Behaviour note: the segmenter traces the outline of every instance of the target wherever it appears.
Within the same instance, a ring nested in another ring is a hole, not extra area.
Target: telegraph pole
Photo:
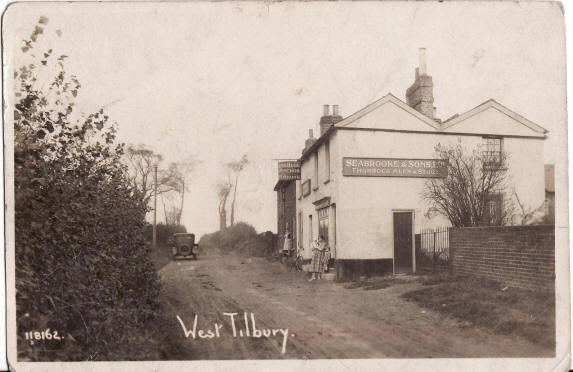
[[[157,164],[155,164],[154,169],[154,203],[153,224],[153,248],[156,248],[157,238],[156,223],[157,211],[156,213],[157,207]]]

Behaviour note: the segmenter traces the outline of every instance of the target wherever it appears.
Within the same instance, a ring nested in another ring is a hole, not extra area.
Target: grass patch
[[[440,274],[422,278],[422,283],[429,287],[403,294],[402,297],[415,302],[422,306],[456,318],[474,325],[487,328],[498,334],[521,336],[535,343],[548,348],[555,348],[555,294],[553,290],[535,291],[507,287],[497,282],[485,279],[453,276],[446,274]]]
[[[375,290],[382,289],[398,284],[403,284],[408,282],[400,278],[389,277],[385,277],[383,278],[379,278],[361,281],[351,283],[344,286],[347,289],[351,289],[362,288],[365,290]]]
[[[452,279],[450,274],[448,273],[432,273],[428,275],[424,275],[420,277],[420,282],[424,285],[432,285],[439,284],[445,282],[451,281]]]
[[[168,244],[159,243],[155,249],[151,248],[150,251],[150,259],[152,262],[156,271],[160,270],[164,266],[173,260],[171,249],[166,245]]]
[[[192,356],[192,351],[185,347],[185,343],[181,341],[181,328],[175,319],[177,314],[176,310],[173,306],[173,299],[166,300],[167,295],[162,288],[161,298],[162,297],[159,315],[147,324],[147,341],[148,345],[145,346],[146,354],[141,360],[189,360]],[[183,304],[179,302],[179,309]]]

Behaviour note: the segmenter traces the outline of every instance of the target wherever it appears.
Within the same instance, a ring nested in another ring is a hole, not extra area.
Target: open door
[[[412,235],[413,229],[412,222],[413,212],[394,212],[393,215],[394,250],[394,272],[396,273],[413,272],[413,240]]]

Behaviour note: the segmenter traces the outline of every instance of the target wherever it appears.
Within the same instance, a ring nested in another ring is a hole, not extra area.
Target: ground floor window
[[[308,247],[312,247],[313,239],[313,232],[312,219],[312,215],[309,215],[308,218],[309,227],[308,230]]]
[[[501,225],[503,221],[503,197],[501,193],[494,193],[487,196],[486,203],[484,211],[484,221],[486,225]]]
[[[303,244],[303,227],[302,212],[299,211],[298,216],[298,243],[301,247]]]

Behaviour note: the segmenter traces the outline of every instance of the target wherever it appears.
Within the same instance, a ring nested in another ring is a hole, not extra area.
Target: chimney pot
[[[313,129],[309,129],[309,138],[313,138]]]
[[[333,105],[333,116],[339,116],[339,105]]]
[[[324,105],[323,106],[323,116],[328,116],[329,114],[329,106],[330,105],[326,104]]]
[[[419,48],[419,67],[415,68],[415,78],[414,82],[406,91],[406,100],[408,105],[423,114],[430,118],[435,118],[436,114],[434,111],[433,82],[431,76],[427,74],[425,48]]]
[[[419,48],[419,74],[422,75],[426,75],[426,49],[424,48]]]

